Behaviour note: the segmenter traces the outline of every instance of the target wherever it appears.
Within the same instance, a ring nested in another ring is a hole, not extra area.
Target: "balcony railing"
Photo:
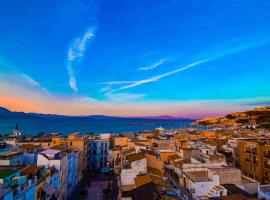
[[[257,154],[257,149],[255,148],[247,148],[243,151],[246,153],[253,154]]]
[[[251,164],[258,165],[258,160],[256,159],[249,158],[245,158],[245,161],[250,163]]]

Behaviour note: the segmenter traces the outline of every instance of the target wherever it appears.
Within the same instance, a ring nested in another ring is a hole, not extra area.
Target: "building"
[[[88,141],[88,157],[91,169],[97,169],[101,167],[105,167],[108,165],[109,157],[110,139],[106,137],[105,138],[102,134],[98,137],[90,138]]]
[[[32,177],[30,178],[26,176],[22,176],[21,174],[21,170],[20,168],[8,167],[4,167],[6,168],[1,167],[0,170],[0,197],[1,199],[10,200],[16,200],[31,199],[35,199],[36,186],[36,182],[34,178]]]
[[[255,139],[253,140],[239,140],[238,143],[238,151],[241,170],[243,174],[256,180],[257,180],[262,183],[270,183],[270,144],[265,140],[259,140]]]
[[[53,137],[52,140],[51,145],[52,147],[55,146],[63,144],[67,145],[67,149],[75,151],[78,151],[79,155],[78,170],[78,182],[82,179],[85,171],[86,171],[88,164],[87,155],[88,151],[87,140],[88,137],[86,135],[82,136],[79,132],[75,132],[75,133],[68,135],[68,137],[66,138],[58,136]]]
[[[120,176],[120,182],[121,188],[124,192],[127,188],[133,189],[135,187],[135,183],[134,179],[135,179],[137,175],[144,174],[148,173],[147,172],[147,160],[144,154],[145,153],[139,152],[141,153],[136,153],[127,155],[126,157],[122,159],[122,168]]]
[[[61,150],[48,149],[44,151],[43,151],[38,154],[37,165],[40,166],[44,166],[47,168],[49,168],[54,167],[58,172],[59,173],[60,187],[59,199],[66,199],[66,198],[68,194],[67,187],[68,189],[68,155],[64,152],[59,151]]]
[[[6,166],[19,165],[23,165],[25,160],[24,157],[23,152],[19,151],[16,151],[8,149],[6,150],[1,151],[0,158],[0,166]]]

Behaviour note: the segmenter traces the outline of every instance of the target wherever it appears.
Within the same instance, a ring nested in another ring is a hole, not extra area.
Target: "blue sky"
[[[28,1],[2,0],[0,4],[0,70],[2,77],[2,86],[0,97],[14,96],[21,97],[30,104],[36,104],[35,108],[28,109],[22,106],[8,105],[5,101],[0,103],[16,110],[54,112],[47,96],[57,99],[63,99],[73,101],[78,98],[80,106],[83,98],[98,104],[113,105],[105,114],[126,115],[134,110],[128,108],[135,105],[156,104],[157,106],[149,110],[149,114],[177,114],[182,115],[182,107],[176,107],[177,113],[172,112],[172,108],[159,112],[155,112],[159,104],[184,104],[188,102],[208,108],[211,104],[204,105],[200,102],[209,102],[225,104],[232,109],[246,109],[245,105],[256,105],[267,104],[270,100],[270,66],[270,2],[266,0],[229,0],[225,1],[207,0],[186,0],[146,1],[108,0],[98,1],[92,0]],[[33,91],[32,85],[28,82],[34,83],[35,94],[39,93],[39,99],[27,99],[25,91]],[[92,114],[99,111],[89,107],[87,113]],[[118,111],[118,107],[126,106],[126,113]],[[16,93],[9,90],[12,81],[12,88],[16,87]],[[64,113],[65,108],[55,111],[59,113]],[[80,113],[71,111],[67,114]],[[192,115],[192,110],[186,115]]]

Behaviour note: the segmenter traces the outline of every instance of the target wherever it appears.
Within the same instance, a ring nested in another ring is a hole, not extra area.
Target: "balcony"
[[[257,149],[255,148],[247,148],[243,151],[246,153],[252,154],[256,155],[257,153]]]
[[[253,165],[258,165],[258,160],[253,158],[254,159],[250,158],[245,158],[245,161]]]
[[[266,159],[270,159],[270,151],[265,151],[264,154],[264,158]]]
[[[265,163],[264,167],[266,170],[270,170],[270,165],[266,163]]]

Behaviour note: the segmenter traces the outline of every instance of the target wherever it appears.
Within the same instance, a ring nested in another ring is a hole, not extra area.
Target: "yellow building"
[[[128,142],[128,137],[122,137],[117,136],[109,138],[111,139],[111,145],[112,147],[116,146],[120,146],[122,147],[127,146]]]
[[[238,151],[241,170],[243,174],[248,176],[261,182],[262,183],[270,183],[270,144],[267,143],[267,141],[259,140],[239,140],[238,145]]]

